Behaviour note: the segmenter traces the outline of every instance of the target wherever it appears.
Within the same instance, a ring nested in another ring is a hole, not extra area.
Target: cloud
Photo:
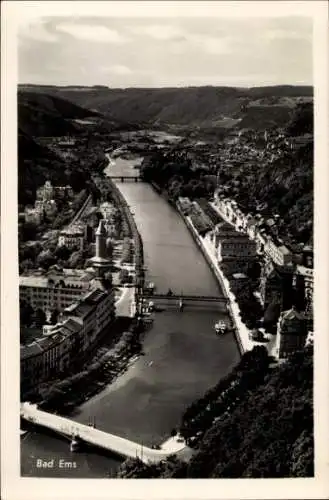
[[[126,37],[122,36],[118,31],[111,29],[101,25],[76,24],[72,23],[62,23],[57,26],[57,30],[70,35],[75,38],[95,42],[106,42],[120,44],[129,41]]]
[[[43,22],[39,20],[37,22],[33,22],[19,27],[19,38],[22,39],[22,38],[26,39],[26,38],[31,40],[45,42],[57,42],[58,38],[55,33],[53,33],[47,30],[48,24],[47,22]]]
[[[132,34],[144,37],[149,37],[155,40],[172,42],[175,44],[169,46],[169,50],[174,53],[179,54],[183,53],[186,47],[193,45],[193,49],[198,48],[209,54],[220,54],[227,53],[229,49],[228,44],[229,36],[211,36],[207,34],[196,33],[184,31],[181,27],[169,24],[158,25],[154,24],[155,25],[131,26],[128,29]]]
[[[264,33],[265,38],[270,41],[275,40],[298,40],[310,38],[307,34],[300,32],[302,31],[297,31],[281,29],[273,29]]]
[[[130,32],[136,35],[150,37],[157,40],[167,41],[172,40],[176,40],[184,37],[184,33],[179,27],[172,25],[150,25],[146,26],[132,26],[128,28]]]
[[[100,69],[102,73],[116,74],[119,75],[128,75],[132,74],[132,70],[128,67],[123,65],[113,65],[111,66],[102,66]]]
[[[210,54],[224,54],[230,52],[229,44],[229,40],[228,38],[208,36],[209,35],[200,35],[196,34],[189,36],[189,40],[197,46],[206,52]]]
[[[20,81],[32,82],[77,84],[111,84],[118,87],[143,86],[222,84],[247,86],[266,82],[291,83],[312,80],[312,24],[293,20],[240,19],[190,18],[108,18],[76,17],[44,17],[38,20],[29,18],[19,30],[19,63]]]

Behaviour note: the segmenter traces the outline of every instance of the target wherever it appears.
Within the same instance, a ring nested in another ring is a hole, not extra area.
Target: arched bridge
[[[114,175],[108,177],[112,180],[117,180],[121,182],[126,182],[124,181],[131,182],[137,182],[142,181],[142,178],[139,176],[134,176]]]
[[[39,410],[36,405],[25,402],[21,404],[20,416],[25,420],[52,430],[71,439],[74,436],[79,439],[82,444],[84,442],[89,444],[109,451],[123,457],[130,458],[138,457],[145,463],[156,463],[166,459],[170,455],[174,453],[178,455],[181,459],[189,458],[191,454],[191,450],[186,446],[184,442],[175,442],[171,448],[165,446],[159,449],[150,448],[129,440],[97,429],[45,411]]]

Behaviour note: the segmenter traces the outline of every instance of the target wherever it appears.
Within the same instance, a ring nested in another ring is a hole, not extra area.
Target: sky
[[[18,34],[18,74],[20,83],[63,85],[105,85],[113,88],[219,85],[250,87],[254,86],[283,84],[302,85],[312,85],[312,19],[307,17],[248,18],[200,17],[171,18],[157,17],[132,18],[126,17],[71,17],[46,17],[28,20],[20,26]]]

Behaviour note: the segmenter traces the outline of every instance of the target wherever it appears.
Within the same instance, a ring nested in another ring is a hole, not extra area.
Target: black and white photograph
[[[88,9],[55,16],[43,2],[19,2],[32,5],[17,21],[17,85],[14,90],[17,108],[16,138],[17,144],[17,213],[12,231],[16,232],[17,254],[17,348],[14,354],[19,382],[10,390],[16,389],[20,478],[77,479],[315,479],[314,352],[317,340],[317,320],[315,312],[314,166],[315,156],[314,18],[309,14],[266,15],[266,0],[247,15],[237,15],[237,2],[230,2],[233,14],[212,15],[211,9],[193,17],[184,9],[177,15],[156,14],[156,1],[135,16],[117,14],[110,1],[101,2],[104,11]]]

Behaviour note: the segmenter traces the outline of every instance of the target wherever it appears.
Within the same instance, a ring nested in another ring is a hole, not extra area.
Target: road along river
[[[240,357],[234,335],[216,336],[213,327],[215,322],[222,317],[218,311],[200,308],[181,312],[172,309],[157,313],[153,326],[147,333],[143,345],[144,354],[131,365],[127,371],[112,384],[78,408],[72,418],[85,424],[94,417],[98,428],[149,446],[163,442],[169,435],[173,427],[179,425],[181,416],[187,406],[231,370]],[[222,294],[215,279],[184,223],[174,209],[146,183],[125,182],[117,184],[128,203],[133,213],[144,244],[144,259],[147,270],[146,277],[148,281],[153,281],[160,292],[166,292],[169,288],[178,293],[209,295]],[[84,477],[104,477],[110,469],[115,470],[120,462],[116,460],[103,457],[95,453],[83,453],[74,455],[74,459],[80,464],[73,470],[38,470],[33,466],[36,455],[49,456],[57,452],[63,459],[70,454],[67,443],[58,439],[37,433],[23,437],[22,444],[22,474],[29,475]],[[105,171],[110,175],[127,175],[137,172],[133,167],[139,161],[116,159]]]

